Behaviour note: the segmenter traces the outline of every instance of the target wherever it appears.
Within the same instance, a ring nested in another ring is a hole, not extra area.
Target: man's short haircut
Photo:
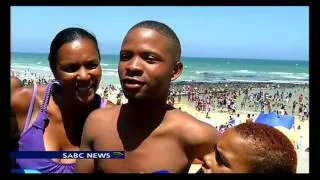
[[[251,172],[256,173],[296,173],[297,163],[297,155],[295,151],[294,147],[290,140],[280,131],[274,127],[263,124],[257,123],[244,123],[234,127],[236,132],[240,134],[240,137],[247,141],[250,145],[251,151],[249,163],[250,163]]]
[[[154,30],[160,33],[169,39],[172,40],[173,45],[176,50],[178,59],[180,60],[181,54],[181,45],[179,39],[174,31],[167,25],[163,23],[155,21],[147,20],[138,23],[132,27],[130,28],[129,32],[137,28],[146,28]]]

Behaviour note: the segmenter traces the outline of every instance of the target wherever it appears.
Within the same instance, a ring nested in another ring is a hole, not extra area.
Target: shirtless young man
[[[154,21],[143,21],[133,26],[126,35],[121,46],[120,59],[118,66],[118,71],[121,84],[124,94],[128,100],[127,104],[114,107],[109,109],[97,110],[90,114],[85,124],[82,136],[81,147],[81,151],[104,151],[121,150],[125,151],[125,159],[77,159],[76,171],[81,173],[100,171],[107,173],[152,173],[156,171],[165,170],[171,173],[187,173],[191,165],[192,161],[196,158],[201,158],[207,153],[211,152],[219,137],[216,129],[212,126],[196,119],[190,115],[166,104],[167,97],[169,92],[170,82],[177,79],[182,72],[183,66],[180,60],[181,52],[181,48],[180,43],[175,33],[166,25],[162,23]]]

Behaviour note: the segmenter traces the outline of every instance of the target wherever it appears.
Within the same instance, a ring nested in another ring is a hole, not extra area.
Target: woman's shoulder
[[[35,86],[23,87],[17,89],[11,93],[11,106],[14,108],[20,108],[24,109],[29,107],[33,94],[35,93],[36,98],[40,96],[41,97],[43,97],[44,93],[45,93],[46,85],[36,85],[36,88]]]
[[[34,87],[32,86],[30,87],[23,87],[19,88],[12,92],[11,93],[11,106],[14,107],[23,107],[23,105],[28,104],[25,102],[30,102],[33,92]]]

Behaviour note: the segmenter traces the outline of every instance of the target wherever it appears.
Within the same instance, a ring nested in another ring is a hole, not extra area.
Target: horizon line
[[[204,57],[198,56],[181,56],[181,58],[196,58],[213,59],[238,59],[261,60],[274,60],[293,61],[309,61],[309,59],[278,59],[259,58],[242,57],[236,57],[238,58],[232,57],[212,57],[202,56]],[[20,52],[16,51],[16,52],[11,51],[10,53],[16,53],[33,54],[49,54],[49,52]],[[118,56],[118,54],[102,54],[101,52],[101,56]]]

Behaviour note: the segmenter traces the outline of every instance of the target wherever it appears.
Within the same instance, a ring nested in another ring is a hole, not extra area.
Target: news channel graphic
[[[123,151],[15,151],[10,154],[12,159],[35,159],[40,158],[51,159],[55,158],[60,159],[124,159],[125,157],[125,152]]]

